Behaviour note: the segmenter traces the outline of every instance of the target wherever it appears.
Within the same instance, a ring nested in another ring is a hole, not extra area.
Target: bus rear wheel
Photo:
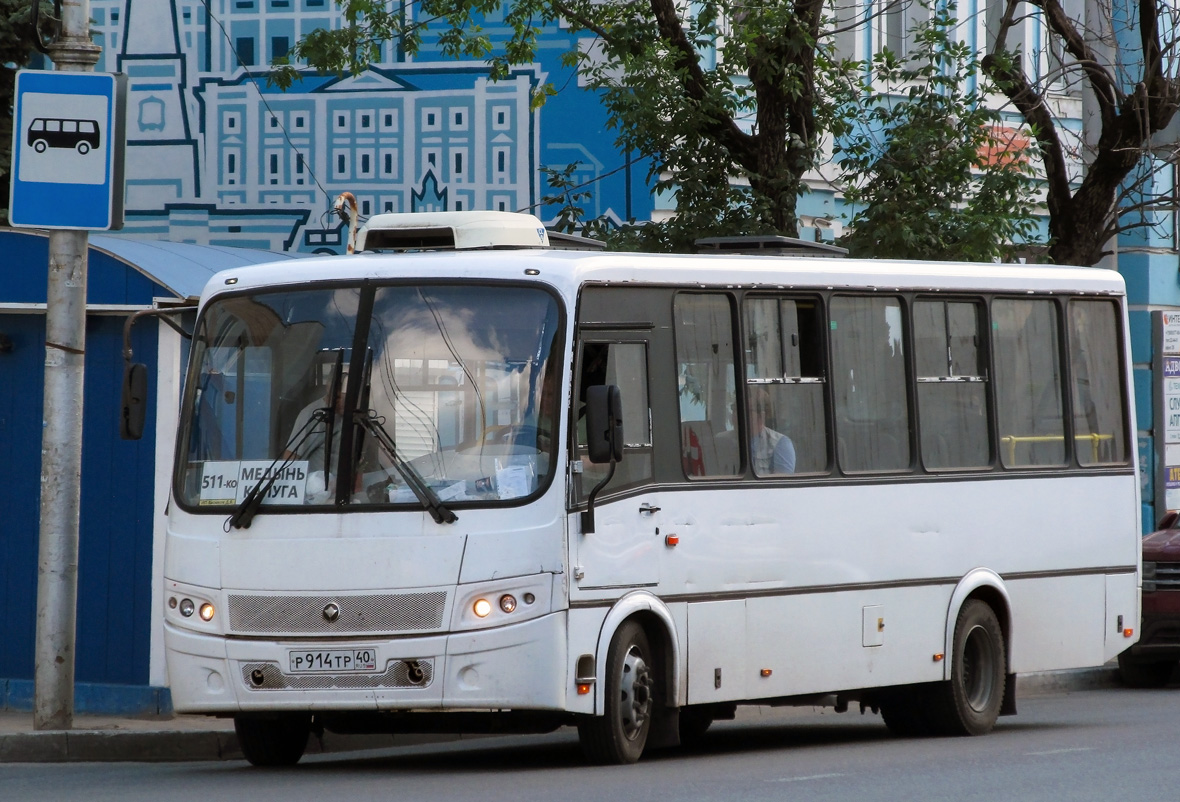
[[[604,715],[583,717],[578,723],[579,739],[586,758],[591,762],[601,764],[627,764],[636,762],[643,752],[650,730],[655,697],[655,669],[648,639],[642,627],[636,621],[627,621],[619,628],[612,639],[607,663]]]
[[[306,748],[311,728],[311,718],[309,714],[282,714],[270,716],[257,716],[239,715],[234,718],[235,731],[244,757],[254,766],[269,767],[294,765],[300,760]]]
[[[954,633],[950,680],[935,686],[928,713],[932,727],[936,732],[951,735],[981,735],[991,731],[998,717],[1005,693],[1006,671],[1005,646],[1002,630],[994,612],[988,604],[973,598],[963,605],[957,618]]]

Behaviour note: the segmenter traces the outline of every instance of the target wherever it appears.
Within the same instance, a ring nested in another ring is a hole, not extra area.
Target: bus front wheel
[[[605,714],[601,716],[586,716],[578,722],[579,738],[585,755],[590,762],[601,764],[627,764],[636,762],[644,750],[650,729],[654,703],[655,669],[647,636],[641,626],[635,621],[627,621],[619,628],[612,639],[608,657],[605,684]]]
[[[240,748],[247,761],[256,766],[288,766],[296,764],[301,758],[306,748],[311,728],[310,714],[283,714],[271,716],[235,716],[234,725]]]
[[[34,151],[38,153],[44,153],[48,146],[46,140],[42,139],[37,139],[33,144]]]
[[[935,730],[949,735],[981,735],[991,731],[998,717],[1005,692],[1006,672],[1005,646],[1002,629],[992,608],[981,600],[973,599],[966,602],[959,612],[955,625],[950,681],[938,684],[929,712]]]

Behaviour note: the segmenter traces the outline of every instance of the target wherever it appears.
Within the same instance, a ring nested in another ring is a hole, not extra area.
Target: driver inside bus
[[[324,450],[327,432],[329,407],[333,409],[332,434],[332,451],[328,470],[333,471],[338,461],[341,438],[344,404],[344,389],[347,383],[347,372],[342,375],[334,402],[330,399],[331,383],[324,387],[324,396],[313,400],[299,412],[292,427],[290,445],[283,455],[284,460],[307,460],[310,470],[324,471]],[[319,411],[323,411],[318,419],[313,420]]]

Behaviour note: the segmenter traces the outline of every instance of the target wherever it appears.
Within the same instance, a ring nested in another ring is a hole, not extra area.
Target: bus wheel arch
[[[587,759],[594,764],[629,764],[635,762],[641,757],[651,735],[654,713],[659,706],[656,696],[659,683],[657,678],[659,669],[646,630],[637,617],[629,617],[615,630],[607,651],[606,672],[600,683],[605,710],[602,715],[580,716],[577,723],[580,743]]]
[[[1015,712],[1015,683],[1011,671],[1011,611],[1010,600],[1001,578],[993,572],[979,569],[963,579],[952,598],[948,613],[944,670],[944,681],[933,688],[929,713],[932,729],[946,734],[979,735],[991,730],[998,716]]]
[[[633,618],[643,627],[655,659],[660,665],[663,692],[656,702],[674,708],[680,703],[681,690],[680,673],[680,646],[674,619],[669,609],[659,598],[645,591],[635,591],[619,599],[604,620],[600,630],[596,651],[596,687],[594,709],[595,715],[603,715],[605,708],[604,682],[607,674],[610,647],[615,633],[627,621]]]
[[[1011,671],[1011,653],[1012,635],[1011,602],[1005,583],[999,575],[990,569],[978,568],[970,572],[960,580],[953,593],[948,607],[944,633],[944,679],[949,679],[953,659],[955,629],[961,609],[970,599],[978,599],[989,605],[998,620],[1003,635],[1006,673]]]

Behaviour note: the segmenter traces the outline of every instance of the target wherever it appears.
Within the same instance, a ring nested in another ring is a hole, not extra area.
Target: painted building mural
[[[507,79],[491,82],[481,64],[450,60],[427,46],[410,62],[394,42],[386,46],[381,63],[359,76],[309,76],[286,92],[266,84],[266,65],[312,29],[341,25],[334,0],[90,0],[96,42],[104,47],[98,71],[121,71],[129,75],[125,233],[188,242],[311,252],[343,252],[343,225],[327,213],[340,191],[356,194],[361,216],[390,212],[490,209],[531,212],[546,220],[557,214],[541,202],[547,193],[545,169],[577,164],[574,182],[594,189],[586,213],[619,221],[651,218],[653,198],[643,179],[647,170],[616,149],[599,103],[574,83],[535,112],[529,108],[530,90],[543,81],[577,80],[556,61],[575,41],[557,26],[543,30],[541,53],[551,60],[515,70]],[[484,29],[497,36],[497,21],[490,19]]]

